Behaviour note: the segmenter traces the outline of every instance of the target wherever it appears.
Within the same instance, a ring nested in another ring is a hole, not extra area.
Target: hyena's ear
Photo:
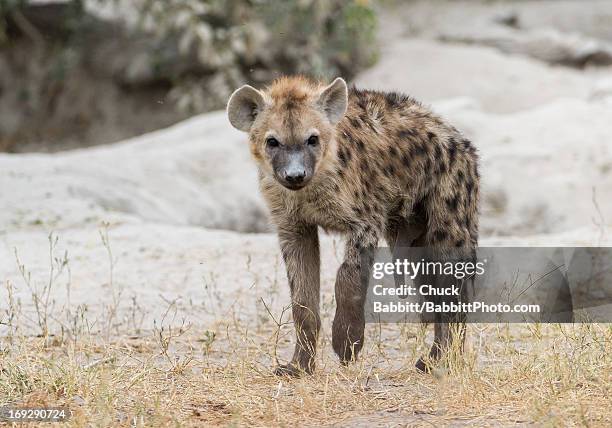
[[[324,88],[319,98],[318,103],[321,109],[324,111],[331,123],[336,123],[340,121],[346,112],[348,103],[348,90],[346,82],[342,78],[338,77],[331,84]]]
[[[257,115],[264,108],[264,99],[261,93],[256,89],[248,85],[244,85],[235,91],[230,97],[227,107],[227,112],[230,123],[237,129],[245,132],[249,131]]]

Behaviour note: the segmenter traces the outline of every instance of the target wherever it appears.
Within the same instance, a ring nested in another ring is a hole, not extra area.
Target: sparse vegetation
[[[196,426],[203,424],[231,425],[284,426],[306,421],[314,425],[333,423],[392,423],[437,424],[471,423],[476,425],[529,424],[607,426],[611,423],[609,409],[612,334],[609,327],[600,325],[546,326],[537,335],[525,326],[470,326],[470,333],[476,338],[471,353],[475,364],[464,364],[455,368],[451,375],[440,369],[432,376],[418,374],[412,367],[415,352],[426,350],[417,346],[422,330],[414,324],[405,328],[412,338],[408,340],[399,336],[397,327],[383,327],[380,342],[371,336],[361,361],[347,368],[340,368],[327,343],[317,364],[320,368],[314,376],[298,380],[279,379],[270,372],[274,331],[266,327],[254,332],[242,323],[220,322],[214,328],[225,333],[216,339],[214,349],[199,345],[197,336],[187,334],[173,340],[171,351],[148,336],[118,336],[108,343],[89,336],[67,346],[48,346],[42,339],[22,337],[9,348],[4,347],[0,383],[0,402],[26,406],[66,405],[75,413],[70,425],[83,426],[91,423],[159,426],[173,424]],[[160,347],[171,360],[160,358]],[[288,349],[289,340],[281,344]]]
[[[479,425],[525,424],[607,426],[612,422],[612,415],[608,412],[612,369],[612,326],[591,324],[561,325],[469,325],[467,353],[462,357],[452,353],[431,375],[420,374],[412,367],[417,356],[427,351],[427,330],[418,324],[369,324],[365,348],[357,364],[341,367],[331,349],[329,329],[333,308],[323,305],[324,330],[315,375],[296,380],[274,377],[271,369],[279,355],[287,355],[292,346],[293,328],[286,308],[276,312],[263,303],[257,316],[268,321],[258,323],[233,312],[202,329],[178,317],[176,303],[172,301],[151,330],[134,329],[128,317],[118,317],[111,307],[104,317],[122,319],[110,337],[98,333],[109,324],[102,319],[93,324],[83,313],[57,308],[46,315],[55,320],[72,317],[72,323],[48,324],[45,337],[27,334],[36,321],[30,324],[19,315],[18,305],[35,306],[32,302],[15,303],[13,296],[1,303],[1,326],[10,328],[0,341],[0,405],[29,406],[67,406],[74,414],[68,426],[106,425],[135,426],[187,426],[220,425],[288,426],[307,422],[313,425],[339,423],[344,425],[382,423],[387,424],[444,425],[465,423]],[[257,287],[274,295],[274,278],[258,280]],[[61,334],[65,324],[73,324],[70,335]],[[33,302],[46,300],[34,292]],[[57,236],[49,239],[57,244]]]

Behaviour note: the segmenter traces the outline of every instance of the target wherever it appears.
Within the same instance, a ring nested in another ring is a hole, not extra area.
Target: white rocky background
[[[119,322],[149,329],[171,306],[190,322],[201,326],[231,315],[249,317],[261,310],[261,298],[276,309],[288,303],[285,278],[277,247],[257,187],[255,167],[250,160],[245,136],[231,128],[222,111],[191,118],[174,126],[115,144],[52,154],[0,154],[0,310],[4,310],[12,287],[26,318],[35,319],[31,293],[45,290],[50,276],[49,234],[58,239],[52,256],[69,258],[67,266],[55,279],[49,297],[55,311],[84,305],[93,320],[119,297]],[[482,245],[603,245],[610,242],[612,210],[612,5],[609,1],[508,2],[486,3],[457,1],[441,6],[436,2],[417,2],[381,12],[381,52],[379,62],[354,81],[360,87],[403,91],[423,101],[463,131],[479,148],[482,161]],[[334,272],[341,259],[339,237],[323,237],[323,294],[331,300]],[[108,246],[101,239],[108,234]]]

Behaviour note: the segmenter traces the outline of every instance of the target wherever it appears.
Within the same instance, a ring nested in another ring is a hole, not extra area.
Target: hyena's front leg
[[[345,258],[337,273],[335,288],[336,310],[332,328],[332,345],[335,352],[340,357],[341,363],[346,364],[356,358],[363,345],[365,324],[364,307],[366,297],[368,281],[374,253],[378,241],[377,236],[371,233],[357,233],[350,236],[346,245]]]
[[[278,367],[274,372],[278,375],[299,376],[304,373],[312,373],[314,369],[317,341],[320,325],[319,307],[320,293],[320,268],[319,245],[317,227],[313,225],[292,224],[286,227],[279,227],[279,237],[282,253],[286,267],[291,294],[293,318],[296,332],[296,342],[294,354],[290,363]]]

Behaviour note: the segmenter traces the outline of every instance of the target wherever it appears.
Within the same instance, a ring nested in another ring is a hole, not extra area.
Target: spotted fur
[[[394,92],[349,89],[346,112],[339,122],[331,125],[321,108],[319,98],[324,85],[300,77],[285,77],[260,92],[264,103],[255,107],[256,117],[249,131],[251,152],[259,167],[261,190],[277,228],[292,294],[293,313],[297,334],[297,344],[292,362],[278,369],[280,373],[296,374],[313,371],[317,337],[320,328],[319,307],[319,256],[317,228],[346,235],[345,259],[338,271],[335,289],[337,305],[332,334],[333,347],[343,363],[354,359],[363,345],[365,290],[359,281],[364,252],[372,251],[383,238],[390,247],[417,246],[433,248],[442,253],[448,249],[462,249],[467,254],[477,246],[479,185],[478,156],[474,145],[456,129],[409,96]],[[303,134],[305,129],[318,129],[321,141],[314,174],[310,183],[299,191],[292,191],[279,184],[266,157],[265,134],[270,128],[287,137]],[[430,356],[436,359],[450,340],[448,324],[441,322],[436,325],[436,336]],[[420,360],[418,368],[425,369],[424,363]]]

